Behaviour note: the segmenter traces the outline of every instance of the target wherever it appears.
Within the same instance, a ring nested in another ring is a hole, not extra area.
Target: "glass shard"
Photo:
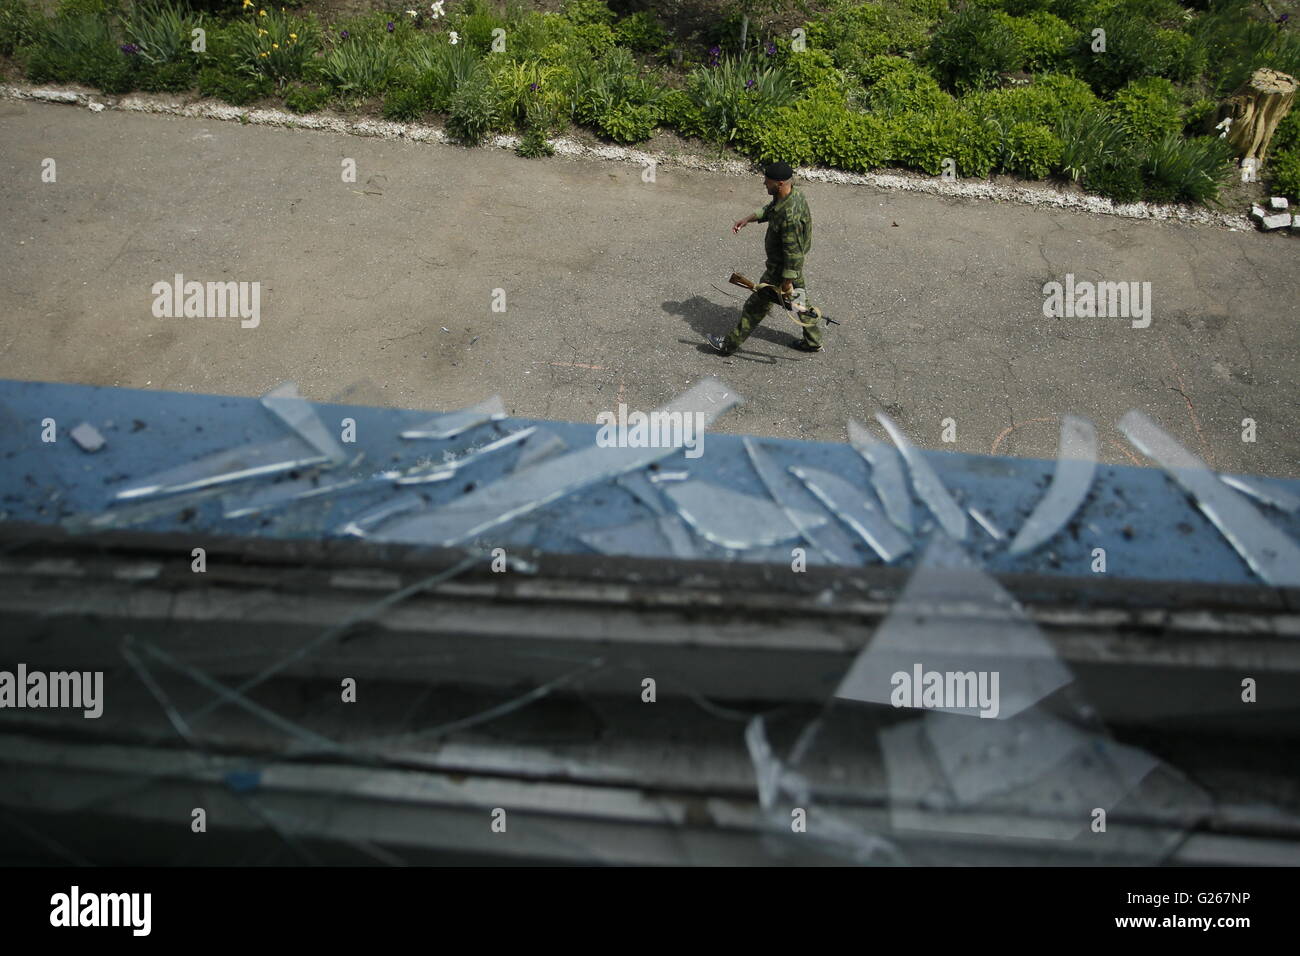
[[[825,517],[807,512],[796,512],[797,525],[791,522],[782,508],[768,501],[699,480],[669,484],[663,490],[691,527],[706,540],[727,548],[739,550],[771,545],[799,537],[803,527],[814,528],[826,523]]]
[[[579,533],[578,538],[585,544],[602,554],[662,557],[669,552],[669,544],[660,531],[658,518],[648,518],[633,523],[600,530]]]
[[[1096,468],[1098,445],[1095,427],[1089,420],[1065,414],[1062,418],[1056,467],[1051,486],[1035,507],[1010,545],[1008,553],[1014,555],[1026,553],[1047,542],[1064,527],[1080,506],[1091,488]]]
[[[116,500],[126,500],[188,491],[325,464],[331,460],[307,445],[302,438],[290,436],[278,440],[226,450],[139,480],[116,494]]]
[[[896,688],[908,690],[908,697],[898,705],[976,716],[990,711],[980,703],[963,702],[931,707],[921,691],[935,679],[968,674],[998,675],[994,717],[1007,720],[1073,681],[1072,674],[1013,597],[942,534],[937,532],[900,596],[867,645],[861,651],[836,690],[835,698],[894,705]]]
[[[404,491],[388,500],[367,509],[354,516],[346,523],[335,530],[335,534],[357,537],[366,537],[370,531],[397,515],[422,509],[428,504],[420,494],[410,491]]]
[[[990,519],[977,509],[972,507],[967,509],[968,513],[971,517],[990,537],[997,541],[1002,541],[1005,537],[1001,530]]]
[[[266,394],[261,400],[263,406],[277,416],[306,442],[336,465],[343,463],[348,457],[343,447],[325,427],[311,403],[299,394],[296,384],[287,381]]]
[[[1220,482],[1200,458],[1184,448],[1143,413],[1132,409],[1120,420],[1119,427],[1137,449],[1158,463],[1174,481],[1195,498],[1200,509],[1257,575],[1270,585],[1282,587],[1300,587],[1300,547],[1283,532],[1271,524],[1244,498]]]
[[[537,428],[522,449],[512,470],[518,472],[563,453],[568,449],[568,445],[560,436],[550,429]]]
[[[851,446],[871,465],[871,479],[874,487],[890,520],[907,535],[913,534],[912,507],[901,460],[894,449],[878,439],[862,425],[854,420],[848,420],[848,430]]]
[[[682,451],[676,447],[604,447],[595,445],[546,461],[523,472],[510,475],[428,513],[402,520],[375,537],[379,540],[449,547],[596,483],[606,481]],[[666,416],[693,414],[704,427],[742,400],[723,383],[713,378],[707,378],[657,412]]]
[[[1300,498],[1275,483],[1259,477],[1219,474],[1220,480],[1231,487],[1261,502],[1284,512],[1293,514],[1300,510]]]
[[[690,476],[690,472],[682,470],[683,471],[667,471],[653,472],[649,473],[649,480],[656,484],[668,482],[683,482],[689,480]]]
[[[962,541],[966,538],[968,524],[966,514],[962,511],[922,453],[916,449],[894,422],[882,412],[878,412],[875,417],[889,434],[909,467],[914,490],[935,516],[946,533],[956,541]]]
[[[862,538],[885,562],[890,563],[910,552],[913,545],[866,498],[866,492],[840,477],[819,469],[793,466],[789,470],[803,482],[828,510]]]
[[[484,401],[464,409],[439,415],[409,430],[401,432],[400,436],[405,439],[444,439],[451,438],[479,425],[505,418],[506,412],[501,398],[495,395]]]
[[[750,460],[769,494],[805,539],[834,563],[856,565],[863,563],[848,533],[835,524],[815,526],[801,522],[801,514],[816,514],[822,510],[820,503],[800,482],[782,469],[752,438],[745,436],[742,441]]]
[[[510,446],[524,440],[535,432],[535,427],[531,427],[509,433],[484,445],[471,449],[460,456],[440,463],[401,471],[383,472],[382,478],[394,481],[398,485],[410,485],[446,481],[454,477],[459,470],[502,448]]]

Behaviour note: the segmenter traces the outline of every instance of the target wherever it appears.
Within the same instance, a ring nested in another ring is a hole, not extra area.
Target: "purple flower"
[[[395,28],[393,22],[389,21],[386,26],[387,32],[392,33]]]
[[[771,56],[776,55],[777,49],[774,43],[769,42],[766,47],[765,50],[767,56]]]
[[[132,43],[128,43],[121,45],[120,49],[125,53],[129,55],[137,55],[140,51],[141,48]]]
[[[349,36],[349,32],[346,30],[342,30],[340,33],[340,38],[346,40]]]
[[[710,55],[716,56],[721,53],[720,47],[716,45],[712,47],[708,51]]]
[[[755,80],[751,78],[752,79],[748,80],[745,87],[747,90],[752,88],[755,84]]]
[[[529,88],[531,91],[535,91],[539,89],[538,83],[534,82],[530,84]]]

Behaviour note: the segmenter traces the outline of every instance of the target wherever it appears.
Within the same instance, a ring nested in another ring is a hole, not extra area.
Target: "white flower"
[[[413,18],[418,17],[419,13],[417,10],[405,10],[406,13]]]
[[[450,31],[450,41],[453,45],[457,44],[459,39],[457,31]]]
[[[434,20],[445,14],[443,7],[444,0],[436,0],[436,2],[432,3],[430,7]]]

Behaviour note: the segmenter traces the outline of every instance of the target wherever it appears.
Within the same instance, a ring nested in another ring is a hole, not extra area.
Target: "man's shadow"
[[[744,299],[737,296],[733,304],[720,304],[697,295],[683,301],[666,301],[661,304],[666,313],[682,318],[701,340],[709,333],[727,335],[739,321]],[[762,323],[753,330],[746,343],[759,339],[784,346],[796,340],[794,336],[769,327],[774,317],[775,305]],[[746,358],[772,363],[777,357],[794,359],[789,356],[777,356],[763,355],[745,356],[741,354],[747,346],[743,345],[732,357]],[[685,344],[696,344],[699,351],[709,354],[718,354],[705,342],[689,342]]]

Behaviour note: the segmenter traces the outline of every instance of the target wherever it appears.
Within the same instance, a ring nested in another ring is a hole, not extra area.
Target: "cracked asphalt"
[[[788,348],[798,328],[775,309],[738,354],[724,359],[703,347],[703,336],[733,326],[745,293],[725,281],[733,270],[757,278],[763,264],[761,223],[731,235],[731,224],[767,200],[761,181],[662,167],[648,184],[637,166],[562,159],[525,160],[503,150],[479,150],[8,100],[0,107],[0,377],[252,396],[292,379],[310,399],[443,410],[500,393],[513,416],[595,422],[598,411],[655,408],[705,375],[719,375],[747,400],[717,423],[720,431],[843,442],[846,420],[884,407],[922,447],[1053,459],[1060,413],[1081,414],[1097,423],[1107,463],[1145,463],[1114,426],[1128,408],[1141,408],[1216,469],[1300,478],[1296,398],[1300,246],[1293,237],[881,191],[866,187],[802,182],[816,223],[807,268],[809,300],[843,323],[827,332],[827,352],[808,356]],[[261,323],[244,329],[237,318],[156,318],[152,286],[179,273],[188,280],[260,282]],[[1125,318],[1047,318],[1043,284],[1075,280],[1151,282],[1151,327],[1135,330]],[[41,182],[45,158],[55,159],[56,182]],[[356,182],[343,181],[343,160],[356,160]],[[1243,418],[1255,421],[1255,442],[1242,441]],[[953,419],[955,442],[943,441],[945,419]]]

